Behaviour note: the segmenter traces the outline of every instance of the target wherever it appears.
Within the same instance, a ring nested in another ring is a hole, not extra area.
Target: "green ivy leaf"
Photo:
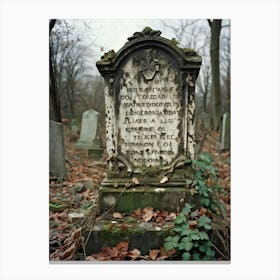
[[[204,170],[206,167],[205,163],[199,160],[194,160],[194,164],[199,168],[202,170]]]
[[[208,207],[210,203],[210,199],[206,198],[203,197],[200,201],[202,205],[205,205],[203,206]]]
[[[181,251],[185,250],[184,249],[184,242],[180,242],[178,245],[178,249]]]
[[[189,235],[190,231],[190,228],[188,223],[184,224],[181,228],[181,234],[182,236],[187,235]]]
[[[210,226],[211,220],[212,219],[210,219],[206,216],[201,216],[198,220],[198,225],[204,227],[206,229],[211,229],[211,224]]]
[[[207,246],[205,245],[199,245],[199,250],[202,252],[206,252]]]
[[[184,222],[186,222],[186,217],[185,216],[180,214],[180,215],[177,216],[174,221],[175,224],[180,224]]]
[[[192,206],[188,203],[187,202],[181,212],[183,215],[188,215],[190,213]]]
[[[217,204],[215,202],[211,202],[209,208],[214,212],[216,212],[217,208]]]
[[[190,237],[186,236],[188,237],[183,237],[178,245],[179,250],[185,250],[185,243],[187,243],[191,241]]]
[[[164,246],[166,250],[170,250],[174,248],[176,249],[178,246],[178,242],[180,238],[180,236],[178,235],[176,235],[172,237],[170,236],[166,237],[165,240]]]
[[[180,238],[181,237],[177,235],[173,237],[172,236],[172,241],[174,244],[178,243],[178,242]]]
[[[203,180],[202,173],[200,170],[197,170],[195,173],[196,182],[198,180]]]
[[[191,250],[193,247],[193,243],[191,241],[187,240],[185,240],[184,242],[183,240],[183,245],[184,243],[183,247],[187,252]]]
[[[216,176],[216,171],[214,167],[212,166],[208,166],[207,169],[210,173],[211,175]]]
[[[204,215],[200,217],[199,217],[198,221],[199,225],[204,226],[202,225],[209,224],[211,221],[210,217],[209,219],[206,215]]]
[[[175,232],[181,233],[182,231],[182,227],[180,226],[175,226],[173,229],[174,233]]]
[[[226,217],[226,209],[224,204],[222,202],[220,205],[220,209],[222,214],[225,219]]]
[[[190,236],[192,239],[193,240],[199,240],[200,238],[201,237],[197,234],[192,234],[194,235],[190,235]]]
[[[168,251],[174,248],[173,246],[173,242],[165,242],[164,245],[165,249]]]
[[[213,250],[209,247],[208,247],[205,253],[206,253],[206,255],[210,257],[214,257],[215,255],[215,251]]]
[[[203,161],[208,164],[211,164],[213,162],[213,158],[212,158],[211,154],[207,153],[202,153],[199,155],[199,159]]]
[[[169,236],[165,238],[165,241],[171,242],[172,241],[172,237],[170,236]]]
[[[208,230],[212,229],[211,228],[211,225],[207,225],[209,224],[205,225],[204,224],[204,228]]]
[[[193,256],[193,260],[196,261],[200,260],[200,254],[198,253],[194,253]]]
[[[181,241],[181,242],[190,241],[191,241],[191,238],[188,236],[186,236],[182,238]]]
[[[190,260],[191,258],[191,254],[188,252],[186,252],[182,254],[182,260]]]
[[[205,187],[206,186],[205,181],[204,179],[198,179],[197,182],[200,187]]]
[[[202,231],[200,232],[199,233],[200,239],[203,240],[209,240],[209,237],[207,233]]]

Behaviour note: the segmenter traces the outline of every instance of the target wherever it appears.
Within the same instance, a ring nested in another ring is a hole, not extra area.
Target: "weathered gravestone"
[[[229,150],[230,148],[230,114],[229,112],[225,112],[223,115],[222,121],[221,138],[221,151]]]
[[[50,120],[49,125],[49,170],[50,176],[57,177],[64,177],[65,175],[66,170],[65,163],[64,142],[63,137],[63,125],[60,123]]]
[[[77,148],[82,149],[87,149],[89,157],[95,159],[99,159],[101,158],[103,153],[103,149],[101,147],[99,132],[100,121],[99,118],[99,113],[92,109],[88,110],[83,113],[81,130],[80,137],[76,145]]]
[[[101,211],[114,206],[120,211],[129,211],[151,205],[154,209],[178,210],[184,202],[187,188],[186,179],[192,176],[184,164],[194,157],[194,115],[195,105],[194,100],[195,82],[198,75],[201,63],[201,57],[193,50],[179,48],[176,43],[160,36],[161,32],[146,27],[142,32],[136,32],[118,52],[111,51],[104,55],[96,64],[105,81],[106,139],[106,146],[108,157],[108,164],[107,177],[102,183],[99,200]]]

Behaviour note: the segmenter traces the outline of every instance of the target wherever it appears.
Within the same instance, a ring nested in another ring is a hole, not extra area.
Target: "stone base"
[[[76,144],[76,148],[79,149],[97,149],[101,148],[101,144],[99,140],[88,141],[79,139]]]
[[[107,247],[114,247],[120,242],[124,241],[129,242],[129,250],[136,248],[141,251],[141,254],[144,255],[148,254],[150,249],[158,249],[164,244],[164,239],[167,235],[173,224],[172,222],[167,222],[161,226],[155,226],[151,223],[139,222],[127,223],[119,221],[103,221],[105,220],[96,222],[94,226],[92,231],[89,229],[83,233],[85,240],[89,239],[86,245],[85,250],[87,256],[96,253],[100,252],[102,248]]]
[[[148,206],[149,206],[156,210],[166,210],[170,212],[178,212],[183,207],[189,192],[186,186],[179,187],[173,186],[166,187],[158,186],[133,186],[129,188],[124,190],[124,187],[117,187],[119,188],[101,186],[99,192],[99,210],[103,212],[113,207],[117,211],[126,213],[130,213],[139,208],[143,209]]]
[[[91,142],[80,140],[79,139],[76,145],[76,148],[79,149],[87,149],[88,151],[88,157],[89,159],[98,160],[102,158],[104,149],[100,147],[100,144]]]
[[[103,151],[105,151],[101,148],[95,148],[93,149],[89,149],[88,152],[88,158],[91,159],[95,160],[99,160],[101,159],[103,155]]]
[[[80,140],[80,138],[76,144],[76,148],[79,149],[92,149],[96,147],[93,143],[92,141],[88,141]]]
[[[145,222],[138,220],[130,221],[128,216],[120,220],[118,219],[96,221],[93,228],[88,228],[83,231],[84,238],[87,242],[85,248],[85,252],[87,256],[100,252],[102,248],[115,246],[120,242],[124,241],[129,243],[129,250],[137,249],[140,250],[142,256],[149,254],[149,250],[158,249],[164,244],[164,240],[169,234],[174,224],[170,220],[160,225],[154,225],[153,222]],[[221,241],[220,236],[224,236],[224,228],[220,228],[212,232],[210,238],[224,256],[226,256],[228,261],[230,261],[230,253]]]

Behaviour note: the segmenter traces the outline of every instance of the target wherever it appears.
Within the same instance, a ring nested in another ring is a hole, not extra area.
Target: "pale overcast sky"
[[[110,19],[106,19],[102,20],[92,20],[92,29],[98,45],[104,47],[106,51],[113,49],[117,51],[122,47],[127,40],[128,37],[132,36],[134,32],[138,31],[142,31],[145,26],[149,26],[155,29],[159,29],[159,20],[134,19],[116,19],[118,20]]]
[[[153,29],[157,30],[158,29],[162,32],[161,36],[171,39],[176,35],[172,32],[163,26],[161,19],[96,19],[80,20],[68,20],[78,26],[81,26],[82,30],[84,30],[84,25],[85,21],[90,28],[89,43],[94,43],[94,47],[93,47],[96,59],[98,60],[104,53],[112,49],[117,52],[127,41],[127,38],[133,35],[133,33],[138,31],[142,31],[144,27],[149,26]],[[206,20],[199,21],[199,25],[203,26],[207,29],[209,28]],[[178,19],[170,20],[169,18],[169,24],[171,23],[178,26]],[[95,67],[94,72],[98,73]]]
[[[133,33],[138,31],[142,31],[144,27],[148,26],[156,30],[161,30],[162,32],[161,36],[171,39],[175,36],[174,35],[165,31],[163,27],[160,19],[91,19],[83,20],[76,19],[74,20],[66,20],[79,27],[80,25],[81,30],[85,30],[84,27],[84,23],[91,28],[87,31],[89,43],[94,43],[93,49],[97,60],[106,52],[113,49],[116,53],[127,41],[127,38],[133,35]],[[99,72],[94,65],[94,73],[99,75]],[[101,52],[101,48],[103,49]]]

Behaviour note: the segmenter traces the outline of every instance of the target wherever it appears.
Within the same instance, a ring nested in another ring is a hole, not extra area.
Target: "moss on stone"
[[[158,187],[153,187],[146,185],[148,186],[135,186],[125,190],[124,193],[121,188],[107,187],[101,187],[99,194],[99,207],[101,211],[105,211],[109,208],[112,207],[113,203],[117,203],[114,210],[126,213],[131,213],[135,210],[139,208],[144,208],[150,206],[158,210],[176,211],[181,208],[184,202],[186,195],[187,187],[175,187],[177,186],[168,187],[161,185],[156,186]]]
[[[183,52],[185,56],[196,56],[200,57],[194,49],[188,48],[181,48],[181,49]]]
[[[170,40],[170,41],[172,45],[176,46],[177,47],[178,47],[180,43],[179,42],[177,39],[173,38]]]
[[[135,248],[140,250],[142,254],[147,254],[151,249],[160,248],[164,242],[164,238],[168,235],[173,226],[173,223],[169,222],[166,223],[158,229],[158,227],[154,226],[153,223],[145,222],[138,220],[134,223],[130,224],[125,221],[119,222],[113,226],[111,222],[102,220],[96,223],[94,229],[87,228],[83,233],[85,238],[89,235],[87,244],[85,248],[86,254],[90,255],[94,253],[100,252],[102,248],[109,246],[110,247],[116,246],[120,242],[125,241],[129,242],[129,247],[131,251]],[[145,227],[142,225],[149,225],[149,227]],[[91,232],[90,236],[88,232]]]
[[[113,59],[116,55],[115,51],[113,50],[111,50],[109,51],[102,56],[101,59],[102,62],[108,62]]]
[[[163,173],[163,169],[162,171],[161,166],[157,166],[159,167],[147,167],[142,169],[141,177],[142,176],[155,177],[161,177],[159,176]]]

